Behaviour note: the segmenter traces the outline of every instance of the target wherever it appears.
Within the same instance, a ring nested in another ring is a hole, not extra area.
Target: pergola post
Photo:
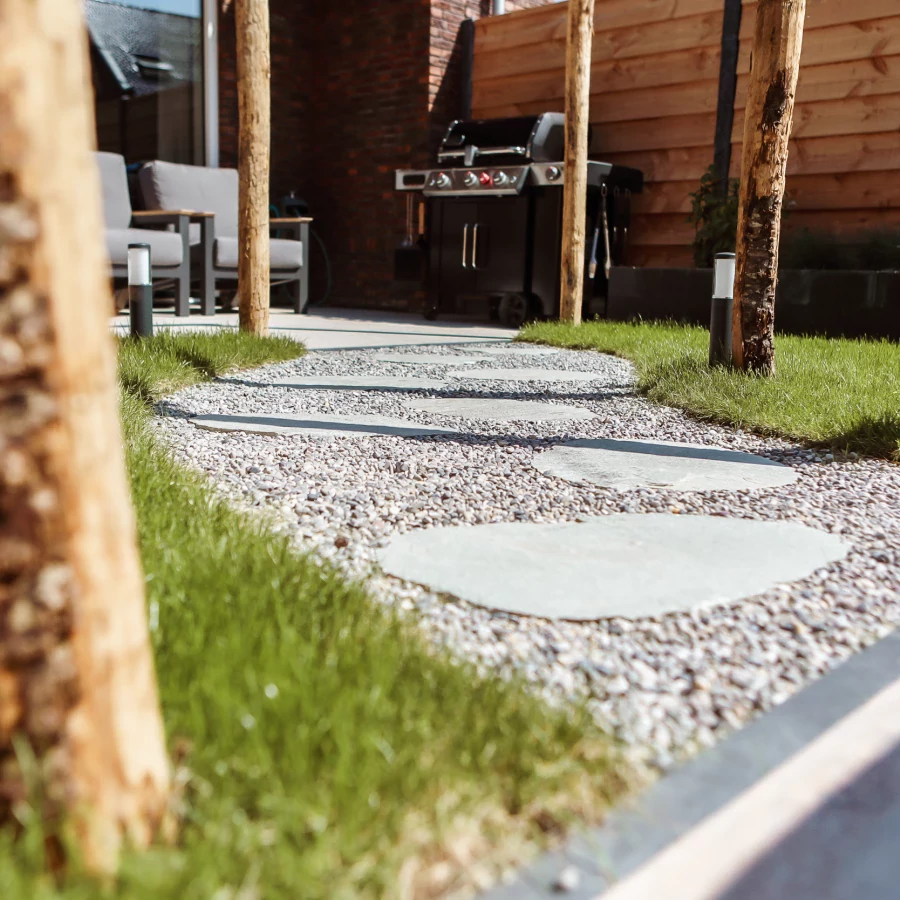
[[[593,32],[594,0],[569,0],[565,89],[565,159],[560,296],[560,319],[577,325],[581,323],[584,283],[586,240],[586,216],[591,49]]]
[[[732,326],[733,362],[736,367],[762,375],[772,375],[775,371],[774,338],[774,319],[781,221],[789,143],[801,51],[806,0],[759,0],[756,11],[755,35],[745,116],[736,258],[736,275]]]

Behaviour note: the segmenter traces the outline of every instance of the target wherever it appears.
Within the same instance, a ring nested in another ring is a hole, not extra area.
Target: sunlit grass
[[[655,402],[682,408],[701,418],[754,431],[877,456],[900,458],[900,345],[890,342],[778,335],[776,339],[776,377],[762,378],[708,365],[708,332],[701,328],[673,324],[589,322],[576,327],[561,323],[537,323],[524,327],[518,340],[612,353],[630,359],[636,366],[639,389]]]

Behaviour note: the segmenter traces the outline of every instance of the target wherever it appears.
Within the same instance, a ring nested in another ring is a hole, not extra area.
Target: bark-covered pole
[[[94,131],[82,0],[3,0],[0,4],[0,819],[6,818],[35,784],[39,792],[28,799],[43,812],[51,832],[64,813],[73,824],[85,863],[95,871],[113,871],[123,839],[139,849],[151,842],[168,808],[169,772],[148,633],[144,589],[119,422],[113,342],[107,319],[112,308],[103,236],[99,179],[92,153]],[[25,745],[37,763],[37,779],[22,772]]]
[[[585,243],[591,52],[593,32],[594,0],[569,0],[565,87],[565,170],[561,264],[560,319],[578,325],[581,321],[585,263]]]
[[[270,32],[268,0],[235,0],[239,118],[239,225],[238,229],[239,251],[238,281],[240,329],[263,337],[269,333],[269,271],[270,267],[269,216],[270,137],[271,127],[270,100]]]
[[[745,116],[736,258],[736,275],[733,317],[733,360],[736,367],[764,375],[775,374],[774,314],[781,220],[789,142],[800,60],[806,0],[759,0],[757,5],[754,43]]]

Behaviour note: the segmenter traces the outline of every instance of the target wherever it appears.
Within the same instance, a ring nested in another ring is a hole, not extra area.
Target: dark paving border
[[[637,869],[667,845],[715,812],[900,676],[900,630],[889,635],[714,748],[681,767],[650,788],[629,807],[615,811],[601,828],[571,838],[564,848],[544,856],[522,872],[510,884],[499,886],[482,895],[485,900],[541,900],[561,896],[553,887],[563,869],[575,866],[579,875],[577,887],[562,894],[570,900],[593,900],[603,894],[611,885]]]

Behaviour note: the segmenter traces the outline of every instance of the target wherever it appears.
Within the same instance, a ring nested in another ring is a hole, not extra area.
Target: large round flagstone
[[[374,355],[375,360],[403,364],[448,366],[455,365],[465,365],[485,361],[480,357],[457,355],[418,354],[398,352],[385,352]]]
[[[473,420],[516,421],[534,422],[547,421],[571,421],[595,418],[594,414],[582,408],[558,404],[508,399],[476,398],[454,398],[417,399],[403,401],[407,408],[439,416],[454,417]]]
[[[376,415],[335,415],[317,414],[284,416],[235,414],[231,415],[206,415],[192,417],[191,422],[202,429],[221,432],[240,432],[269,435],[292,435],[316,438],[389,436],[402,436],[407,437],[455,434],[452,430],[414,424],[402,419]]]
[[[380,554],[381,567],[390,574],[490,609],[551,619],[589,620],[613,617],[642,618],[727,603],[758,594],[778,584],[799,581],[825,565],[843,558],[849,550],[836,536],[793,523],[706,516],[621,514],[594,518],[578,524],[503,524],[418,530],[397,536]]]
[[[548,347],[523,344],[506,344],[504,345],[496,345],[474,346],[468,349],[481,353],[501,356],[509,358],[513,358],[517,356],[547,356],[559,353],[556,349]]]
[[[271,382],[273,386],[328,390],[400,391],[434,390],[443,388],[447,383],[441,380],[399,376],[320,375],[289,377]]]
[[[492,381],[551,382],[584,382],[597,380],[602,377],[599,373],[591,373],[535,368],[510,368],[508,369],[468,369],[457,371],[450,371],[447,376],[452,378],[482,381]]]
[[[735,490],[772,488],[793,483],[799,476],[795,469],[753,454],[693,444],[658,441],[599,439],[585,439],[567,442],[533,457],[532,465],[543,473],[578,483],[588,483],[620,490],[652,487],[689,491]]]

